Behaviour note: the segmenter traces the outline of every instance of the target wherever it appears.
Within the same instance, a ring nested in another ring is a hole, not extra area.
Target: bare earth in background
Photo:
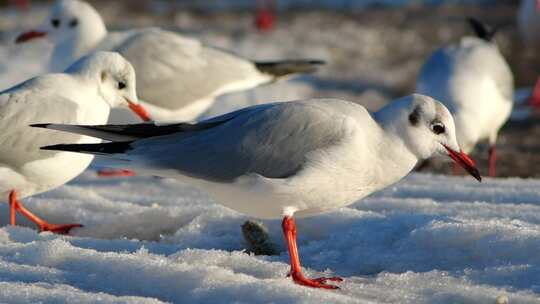
[[[494,6],[465,6],[411,7],[395,9],[369,9],[352,12],[310,11],[288,11],[279,13],[277,27],[273,32],[262,34],[256,33],[251,25],[252,17],[251,12],[222,12],[206,13],[186,12],[172,13],[165,7],[148,12],[147,7],[134,7],[129,15],[106,16],[108,23],[120,27],[130,24],[135,20],[142,26],[158,25],[202,36],[206,43],[234,49],[247,56],[258,59],[268,58],[264,49],[283,48],[282,52],[292,57],[298,57],[305,53],[328,60],[328,66],[319,73],[306,79],[313,84],[317,96],[330,96],[355,100],[373,109],[378,108],[386,100],[413,92],[416,74],[424,59],[436,47],[457,41],[462,35],[471,33],[463,21],[464,16],[474,16],[490,24],[503,26],[497,39],[515,74],[516,87],[531,87],[540,69],[540,56],[534,56],[534,51],[521,45],[515,25],[516,6],[515,1]],[[537,116],[524,121],[509,121],[500,133],[498,145],[498,176],[540,177],[540,121]],[[481,172],[487,172],[487,146],[477,147],[472,156],[479,163]],[[447,162],[433,161],[428,170],[449,173],[451,169]],[[219,29],[218,35],[233,36],[240,44],[235,46],[221,44],[215,29]],[[257,41],[257,48],[241,48],[245,40]],[[285,41],[282,34],[283,30],[290,33]],[[205,28],[211,28],[214,34],[205,33]],[[100,1],[97,5],[111,5]],[[112,13],[116,10],[105,10]]]
[[[279,12],[276,27],[272,32],[260,34],[253,27],[253,13],[249,11],[221,11],[207,12],[182,10],[168,2],[108,1],[92,2],[103,13],[107,24],[113,29],[125,29],[135,27],[158,26],[191,35],[203,40],[207,44],[225,48],[254,59],[267,60],[289,57],[294,58],[310,57],[325,59],[329,64],[316,74],[299,78],[310,89],[296,90],[295,94],[279,94],[278,89],[266,94],[255,94],[251,97],[258,102],[276,101],[285,98],[334,97],[355,101],[375,110],[388,100],[413,92],[416,74],[425,57],[438,46],[458,41],[463,34],[472,34],[463,20],[465,16],[474,16],[490,24],[503,26],[497,38],[503,52],[508,59],[515,73],[516,87],[531,87],[540,71],[540,56],[534,56],[535,52],[521,45],[515,25],[516,8],[517,1],[503,1],[495,6],[455,5],[432,7],[413,6],[396,8],[374,8],[352,11],[309,10]],[[515,120],[508,122],[499,135],[498,150],[498,176],[540,177],[540,120],[538,116],[524,120]],[[472,155],[478,162],[481,172],[487,172],[487,146],[478,147]],[[425,170],[448,173],[452,170],[448,163],[435,160]],[[29,18],[20,22],[19,26],[29,26],[40,18]],[[220,113],[209,111],[212,115]]]
[[[346,278],[338,292],[309,289],[292,284],[286,275],[290,268],[279,220],[262,220],[264,239],[256,225],[243,226],[248,239],[242,237],[239,225],[249,218],[218,204],[199,190],[173,180],[136,176],[129,179],[98,179],[92,169],[61,188],[24,200],[29,209],[55,223],[78,222],[86,225],[68,237],[46,233],[38,234],[31,223],[22,218],[17,221],[25,227],[9,227],[9,205],[0,203],[0,303],[95,303],[164,303],[442,303],[495,303],[495,299],[508,297],[510,304],[540,303],[540,179],[486,179],[480,184],[469,178],[424,174],[412,174],[398,183],[351,205],[332,212],[298,221],[300,253],[305,271],[311,276],[338,275]],[[336,97],[351,100],[376,109],[392,98],[412,92],[416,73],[426,55],[439,45],[457,41],[462,34],[469,33],[463,21],[464,15],[474,15],[496,24],[507,24],[498,39],[517,72],[518,87],[531,87],[539,70],[537,58],[517,44],[514,23],[515,7],[510,4],[480,7],[409,8],[379,9],[346,12],[324,11],[280,12],[276,29],[268,34],[257,33],[252,24],[252,13],[247,11],[206,13],[174,9],[170,3],[184,3],[188,0],[117,1],[95,2],[112,29],[159,26],[191,35],[207,43],[259,60],[308,57],[325,59],[329,65],[316,74],[222,97],[205,115],[210,116],[248,105],[268,101],[317,97]],[[31,28],[44,18],[45,8],[33,0],[32,10],[20,15],[11,9],[0,9],[0,87],[5,88],[44,71],[44,63],[51,46],[38,41],[28,47],[14,46],[12,42],[19,31]],[[499,147],[499,171],[504,175],[538,176],[538,149],[539,117],[520,121],[517,115],[502,132]],[[246,242],[258,245],[250,248],[253,252],[268,253],[268,249],[276,249],[278,256],[258,256],[245,254]],[[437,170],[450,171],[449,163],[435,165]],[[484,166],[486,150],[476,155]],[[218,3],[227,0],[196,0]]]

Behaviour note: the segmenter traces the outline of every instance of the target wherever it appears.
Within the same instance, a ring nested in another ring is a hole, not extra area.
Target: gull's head
[[[59,0],[54,3],[49,12],[48,16],[42,24],[36,29],[23,33],[17,37],[16,42],[23,43],[34,39],[43,37],[46,38],[54,44],[58,44],[65,41],[73,41],[84,35],[94,37],[106,35],[106,30],[104,22],[98,12],[89,4],[83,1],[77,0]]]
[[[460,148],[457,141],[454,121],[450,112],[442,103],[424,95],[415,94],[396,100],[382,109],[376,114],[378,119],[387,131],[394,133],[402,139],[405,146],[410,151],[419,159],[426,159],[434,155],[446,155],[461,166],[475,178],[481,180],[479,172],[475,166],[474,162]]]
[[[148,116],[142,107],[138,103],[138,99],[136,91],[136,80],[135,71],[133,67],[124,57],[117,53],[113,52],[97,52],[83,57],[69,67],[65,72],[69,74],[77,74],[84,78],[85,80],[97,85],[98,95],[111,107],[127,106],[139,116],[142,120],[149,120]]]

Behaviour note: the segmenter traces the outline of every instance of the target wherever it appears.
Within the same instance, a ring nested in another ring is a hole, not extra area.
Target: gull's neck
[[[379,157],[376,161],[380,162],[379,167],[385,168],[385,173],[387,178],[390,179],[390,183],[396,182],[408,174],[415,167],[418,162],[418,158],[410,149],[406,144],[401,136],[390,130],[386,130],[379,147]]]
[[[380,167],[384,167],[392,174],[392,178],[396,181],[408,174],[412,170],[419,160],[418,156],[412,151],[410,145],[406,144],[405,130],[408,126],[403,127],[400,117],[405,114],[402,110],[408,108],[410,102],[407,98],[393,102],[394,103],[373,114],[374,119],[383,130],[378,147],[378,152],[379,156],[376,161],[380,162]]]
[[[53,51],[49,68],[50,71],[62,71],[72,63],[81,57],[93,51],[105,38],[107,34],[107,30],[104,24],[99,24],[91,28],[83,28],[79,29],[75,36],[70,39],[67,39],[57,44]]]

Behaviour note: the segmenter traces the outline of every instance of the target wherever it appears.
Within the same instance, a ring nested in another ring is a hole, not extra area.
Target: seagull
[[[219,49],[203,45],[197,40],[157,28],[148,28],[109,33],[99,13],[87,2],[76,0],[60,0],[53,5],[45,23],[37,29],[21,34],[15,41],[19,43],[26,42],[39,37],[46,37],[55,45],[49,65],[51,72],[61,69],[86,53],[96,50],[110,50],[118,52],[132,63],[137,72],[137,81],[140,91],[141,103],[148,111],[154,121],[192,121],[208,109],[219,95],[253,88],[260,85],[270,83],[293,74],[312,72],[324,62],[317,60],[289,60],[273,62],[256,62]],[[117,117],[120,122],[125,123],[125,118]]]
[[[418,75],[416,87],[418,93],[427,95],[441,101],[450,111],[453,115],[456,123],[457,138],[460,145],[466,153],[470,153],[479,141],[488,140],[490,146],[489,151],[489,176],[495,176],[496,151],[495,146],[499,130],[509,118],[513,107],[513,75],[506,61],[493,40],[496,29],[491,29],[474,19],[468,19],[470,24],[478,37],[465,37],[457,44],[444,47],[433,52],[423,65]]]
[[[540,1],[536,0],[522,0],[518,11],[517,22],[520,35],[526,45],[536,48],[540,47]],[[536,109],[540,109],[540,77],[538,77],[529,100],[529,105]]]
[[[10,224],[15,226],[15,212],[19,212],[38,226],[40,231],[49,231],[57,233],[68,233],[70,229],[81,226],[77,224],[60,225],[50,224],[32,213],[21,204],[18,199],[53,189],[66,183],[84,171],[94,157],[90,155],[78,155],[71,153],[45,151],[38,149],[42,146],[69,141],[97,143],[101,140],[80,135],[54,132],[32,128],[28,125],[43,122],[49,122],[79,124],[103,124],[107,122],[111,107],[122,106],[130,107],[135,111],[141,111],[136,93],[134,68],[120,54],[108,52],[99,52],[82,58],[67,69],[65,73],[43,75],[29,80],[0,93],[0,170],[0,194],[9,199],[10,209]]]
[[[453,117],[443,104],[424,95],[412,95],[396,100],[374,114],[358,104],[338,99],[317,99],[265,104],[249,107],[193,124],[185,123],[162,125],[150,124],[89,126],[58,124],[40,124],[35,127],[64,131],[101,138],[113,142],[96,144],[64,144],[42,147],[48,151],[71,151],[105,157],[122,168],[127,167],[149,175],[174,178],[205,190],[225,206],[255,218],[268,219],[282,219],[282,229],[287,243],[291,269],[289,274],[296,283],[311,287],[333,289],[338,287],[327,282],[343,280],[337,277],[310,279],[302,274],[296,241],[296,230],[293,215],[299,217],[312,216],[348,205],[396,182],[409,173],[418,161],[436,154],[447,155],[480,181],[481,177],[472,160],[460,149],[456,140]]]
[[[518,10],[517,21],[518,29],[521,36],[526,43],[536,46],[540,46],[540,1],[536,0],[522,0],[520,6]]]

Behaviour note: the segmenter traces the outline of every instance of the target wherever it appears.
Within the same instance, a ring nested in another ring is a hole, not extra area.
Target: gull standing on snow
[[[455,119],[458,142],[465,152],[469,153],[479,141],[488,140],[490,145],[489,152],[489,176],[495,176],[495,169],[496,155],[495,146],[499,130],[509,118],[513,105],[513,75],[507,63],[492,39],[495,32],[474,19],[469,19],[469,22],[475,31],[478,37],[464,37],[459,44],[448,46],[437,50],[429,57],[420,70],[417,81],[417,92],[430,96],[442,102],[450,111]]]
[[[71,153],[45,151],[39,150],[41,146],[69,141],[82,142],[101,142],[94,138],[31,128],[30,124],[54,121],[58,123],[85,124],[102,124],[107,122],[111,106],[129,106],[135,111],[140,111],[137,100],[134,68],[118,53],[98,52],[81,59],[61,74],[49,74],[34,78],[0,93],[0,169],[0,194],[9,199],[10,209],[10,224],[15,226],[15,212],[17,211],[39,226],[39,231],[49,231],[66,234],[71,228],[81,226],[76,224],[64,225],[50,224],[28,211],[17,199],[44,192],[65,184],[85,170],[93,158],[89,155],[78,155]]]
[[[54,4],[46,21],[39,29],[21,34],[16,41],[20,43],[39,37],[46,37],[55,44],[49,68],[54,71],[61,69],[81,56],[94,50],[116,50],[132,63],[137,73],[137,83],[140,91],[141,103],[148,111],[154,121],[192,121],[210,107],[217,96],[227,93],[250,89],[262,84],[269,83],[291,74],[312,72],[323,62],[312,60],[291,60],[276,62],[255,62],[218,49],[202,45],[199,41],[157,28],[138,29],[124,32],[108,33],[104,22],[98,12],[86,2],[77,0],[60,0]]]
[[[81,126],[45,124],[36,126],[92,136],[112,141],[104,144],[68,144],[45,147],[44,150],[81,152],[104,156],[117,161],[119,167],[132,168],[143,174],[175,178],[206,190],[225,206],[253,217],[268,219],[283,218],[282,227],[287,242],[291,266],[290,275],[296,283],[313,287],[333,289],[338,287],[325,282],[342,280],[338,278],[307,279],[302,273],[296,243],[296,230],[292,215],[303,217],[314,215],[348,205],[401,179],[411,171],[418,161],[436,154],[448,155],[477,179],[481,178],[471,159],[461,151],[456,140],[453,118],[445,106],[425,95],[412,95],[391,103],[373,115],[360,105],[338,99],[320,99],[259,105],[246,108],[195,124],[178,124],[157,126],[152,124],[92,126]]]

